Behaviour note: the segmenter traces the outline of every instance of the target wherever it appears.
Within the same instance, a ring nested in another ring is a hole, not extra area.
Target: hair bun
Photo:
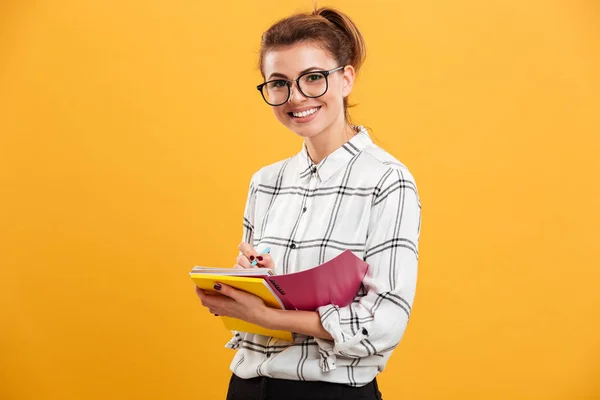
[[[348,41],[351,44],[352,52],[350,63],[357,72],[364,62],[366,55],[366,46],[362,35],[353,21],[345,14],[332,8],[326,7],[321,7],[313,11],[313,15],[322,17],[325,19],[337,29],[344,34]]]

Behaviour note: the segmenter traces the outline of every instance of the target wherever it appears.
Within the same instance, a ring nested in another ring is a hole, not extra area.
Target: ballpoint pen
[[[266,247],[260,254],[266,254],[270,253],[270,247]],[[256,266],[258,262],[258,261],[256,258],[253,262],[252,260],[251,266]]]

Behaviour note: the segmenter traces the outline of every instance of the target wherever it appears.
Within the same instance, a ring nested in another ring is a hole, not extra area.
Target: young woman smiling
[[[310,13],[294,14],[274,24],[263,34],[259,65],[264,81],[257,88],[280,122],[305,140],[301,151],[292,157],[262,168],[252,176],[244,217],[244,237],[235,265],[240,268],[251,268],[251,262],[257,260],[259,266],[274,269],[277,274],[291,273],[318,265],[349,249],[369,264],[368,272],[354,302],[344,308],[331,304],[314,311],[279,310],[268,308],[258,297],[218,283],[215,287],[220,294],[209,295],[197,289],[203,305],[214,314],[242,319],[269,328],[294,332],[294,343],[269,337],[237,332],[227,346],[238,350],[231,364],[232,375],[226,399],[381,399],[376,377],[384,368],[392,352],[400,342],[408,322],[415,293],[421,216],[420,202],[414,179],[405,166],[373,142],[365,128],[351,124],[348,112],[348,99],[365,56],[363,36],[348,16],[330,8],[319,8]],[[268,254],[258,253],[267,245],[273,250]]]

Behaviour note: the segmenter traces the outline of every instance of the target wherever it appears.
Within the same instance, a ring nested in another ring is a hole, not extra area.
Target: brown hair
[[[352,65],[357,73],[366,58],[366,48],[363,37],[354,22],[345,14],[332,8],[324,7],[316,8],[310,13],[297,13],[281,20],[272,25],[262,36],[259,64],[259,68],[264,77],[263,62],[266,53],[279,48],[303,42],[314,42],[332,55],[337,61],[339,66]],[[344,101],[346,120],[349,120],[348,110],[349,106],[347,96]]]

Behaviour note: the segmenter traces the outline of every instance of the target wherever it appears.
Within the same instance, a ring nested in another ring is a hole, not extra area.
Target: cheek
[[[337,91],[333,91],[327,93],[324,97],[323,101],[327,103],[327,108],[336,112],[341,108],[343,108],[343,99],[342,94]]]
[[[282,108],[278,107],[272,107],[272,110],[275,116],[280,122],[285,123],[287,120],[287,116],[282,110]]]

